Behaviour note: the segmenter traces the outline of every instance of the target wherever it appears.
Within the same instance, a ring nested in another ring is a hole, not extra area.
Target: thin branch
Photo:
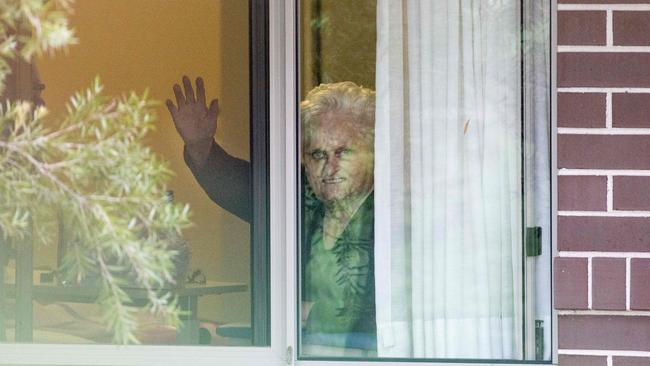
[[[0,147],[5,147],[9,150],[21,155],[28,161],[43,175],[50,179],[60,189],[70,195],[82,204],[85,204],[85,198],[74,191],[70,188],[64,183],[55,175],[48,171],[44,164],[35,158],[31,155],[17,148],[11,144],[0,142]]]

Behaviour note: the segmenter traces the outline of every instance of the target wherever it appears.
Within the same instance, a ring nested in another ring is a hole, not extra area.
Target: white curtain
[[[522,189],[520,13],[519,0],[378,0],[377,81],[375,176],[375,254],[378,355],[384,357],[469,358],[507,359],[522,357]]]

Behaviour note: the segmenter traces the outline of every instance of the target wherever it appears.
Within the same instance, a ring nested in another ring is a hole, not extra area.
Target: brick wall
[[[561,366],[625,366],[650,365],[650,0],[558,0],[557,107],[558,137],[558,256],[554,262],[555,306],[559,313],[559,361]]]

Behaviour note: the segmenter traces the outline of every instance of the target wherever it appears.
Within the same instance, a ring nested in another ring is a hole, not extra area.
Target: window
[[[37,205],[28,208],[32,235],[0,241],[0,342],[63,344],[111,344],[125,339],[113,336],[127,327],[141,345],[270,346],[268,208],[268,30],[264,26],[269,14],[266,1],[161,0],[76,2],[70,20],[80,41],[68,53],[14,62],[5,98],[47,105],[51,119],[46,127],[60,134],[70,131],[68,143],[56,145],[56,153],[34,151],[33,165],[61,186],[64,194],[47,196]],[[215,144],[209,139],[205,157],[192,151],[193,140],[181,131],[185,102],[188,108],[201,108],[214,129],[215,115],[219,115]],[[170,278],[162,284],[143,283],[143,268],[133,262],[146,260],[157,246],[175,252]],[[145,308],[153,293],[175,295],[182,310],[179,324],[168,324],[163,317]],[[173,99],[168,109],[163,103],[148,106],[148,111],[159,118],[153,125],[142,115],[133,116],[121,112],[133,107],[134,99],[118,98],[130,89],[158,100]],[[130,320],[110,329],[105,305],[110,294],[128,297],[130,306],[120,309]],[[102,102],[94,85],[70,103],[68,99],[75,91],[88,88],[98,74],[104,86],[100,94],[118,99]],[[167,227],[164,220],[184,222],[183,204],[191,208],[193,225],[184,225],[182,232]],[[105,222],[129,227],[124,235],[111,235],[99,230]],[[106,220],[84,225],[81,220],[100,211]],[[1,164],[21,164],[21,150]],[[94,103],[103,107],[86,116],[82,113]],[[225,164],[231,167],[227,174],[213,174]],[[152,211],[140,216],[139,201]],[[214,186],[228,186],[228,197]],[[84,116],[71,124],[70,113]],[[11,202],[2,201],[2,209],[12,209]],[[169,161],[168,165],[158,164],[157,157]],[[142,169],[139,174],[128,173],[128,169]],[[201,90],[205,90],[207,101],[201,101]],[[176,82],[181,86],[176,92],[171,89]],[[55,171],[57,163],[67,172]],[[76,196],[83,205],[71,203]],[[95,136],[85,138],[86,129]],[[76,161],[65,160],[76,153]],[[126,176],[134,180],[119,183]],[[167,175],[168,182],[157,181]],[[113,282],[105,281],[108,272]]]
[[[302,156],[298,124],[300,120],[297,106],[317,84],[350,81],[374,91],[378,102],[381,92],[407,91],[407,87],[392,88],[395,81],[411,80],[398,73],[409,64],[403,54],[408,48],[402,48],[401,58],[391,59],[388,69],[395,73],[379,72],[386,69],[386,64],[379,64],[378,57],[396,54],[382,51],[384,46],[399,49],[400,42],[404,45],[408,13],[406,8],[399,9],[400,1],[338,1],[335,7],[330,0],[307,0],[295,1],[273,0],[250,0],[249,36],[251,40],[249,52],[250,67],[249,80],[253,86],[249,91],[252,123],[250,133],[253,140],[249,153],[253,164],[251,171],[258,175],[252,182],[260,187],[253,189],[253,201],[265,203],[263,187],[268,187],[268,207],[260,206],[254,213],[255,220],[268,220],[268,226],[257,226],[261,231],[252,233],[251,250],[269,253],[253,258],[250,286],[261,286],[260,292],[253,289],[251,304],[253,311],[249,318],[228,319],[245,325],[262,323],[268,327],[261,334],[266,340],[253,337],[246,347],[213,347],[202,345],[188,347],[180,345],[145,345],[117,347],[105,344],[76,344],[0,343],[0,364],[115,365],[185,364],[190,362],[194,365],[283,365],[293,363],[297,365],[367,365],[381,359],[383,364],[396,364],[407,365],[436,363],[441,357],[411,355],[409,350],[389,360],[377,345],[392,344],[377,341],[377,332],[359,332],[358,337],[348,340],[348,334],[340,332],[322,336],[306,331],[310,316],[300,319],[305,282],[303,275],[307,262],[302,258],[307,252],[301,250],[306,241],[300,240],[306,233],[303,227],[306,221],[303,198],[310,199],[310,203],[318,205],[318,197],[306,190],[307,178],[300,169]],[[542,115],[548,112],[546,95],[550,87],[544,83],[531,83],[531,67],[540,72],[538,80],[548,81],[548,58],[531,56],[532,50],[540,50],[548,40],[548,3],[537,9],[547,15],[535,17],[529,6],[538,2],[523,0],[521,23],[523,46],[520,50],[525,54],[519,58],[522,85],[517,89],[522,100],[517,114],[525,139],[520,139],[521,165],[522,198],[514,203],[521,206],[521,220],[516,228],[523,252],[528,231],[533,239],[538,231],[527,227],[542,226],[542,257],[520,257],[520,295],[526,299],[516,304],[522,311],[521,325],[517,333],[523,356],[504,361],[514,363],[524,359],[547,364],[552,354],[550,303],[550,292],[546,290],[549,267],[550,235],[543,221],[549,219],[549,209],[542,206],[550,201],[537,188],[537,181],[544,187],[550,180],[542,174],[543,166],[537,169],[537,160],[529,158],[537,155],[540,164],[548,163],[549,153],[538,149],[548,143],[543,140],[531,143],[533,111]],[[380,259],[373,247],[373,251],[350,251],[351,257],[359,272],[347,272],[368,282],[370,276],[377,278],[379,271],[363,269],[363,263],[373,264]],[[375,297],[353,297],[350,302],[372,308],[358,299],[375,302],[374,318],[378,320],[388,297],[380,291],[399,287],[387,287],[383,282],[381,286],[373,286]],[[340,147],[333,149],[311,149],[310,156],[319,165],[324,158],[336,157],[342,160],[359,151]],[[181,18],[189,6],[240,6],[236,0],[188,0],[177,10]],[[379,136],[379,114],[375,111],[374,141],[371,149],[375,168],[379,163],[380,150],[376,146]],[[375,206],[371,212],[375,225],[358,224],[359,231],[371,229],[375,240],[380,212],[387,213]],[[408,98],[404,92],[401,97],[390,98],[388,115],[392,116]],[[130,1],[129,6],[167,5],[167,1],[149,0]],[[503,361],[477,361],[485,357],[476,357],[466,363],[486,365]],[[374,196],[378,197],[379,178],[373,167]],[[478,124],[472,118],[467,125],[462,125],[470,135]],[[256,245],[255,235],[269,240],[269,246]],[[394,169],[396,181],[412,172]],[[384,226],[392,230],[406,229],[405,226],[390,223]],[[383,271],[399,272],[401,268],[394,266],[383,266]],[[541,129],[550,128],[546,117],[539,117],[547,124],[533,124]],[[537,356],[536,348],[537,344],[544,344],[542,357]],[[383,251],[394,263],[398,253]],[[199,303],[198,311],[213,311],[203,303]],[[398,281],[399,277],[383,273],[384,279]],[[400,345],[399,334],[394,333],[392,345]],[[230,80],[240,81],[235,75],[226,72],[224,76]],[[263,152],[269,149],[265,159],[259,158],[254,151]],[[222,42],[233,42],[243,35],[237,34]],[[464,362],[457,358],[446,358],[440,362]],[[312,297],[318,288],[318,281],[312,281]],[[532,27],[530,19],[539,19],[539,28]],[[218,94],[221,108],[228,108],[222,96]],[[155,10],[150,8],[147,18],[157,16]],[[394,162],[405,161],[402,155],[395,155]],[[177,168],[185,169],[183,161],[177,159]],[[182,202],[182,197],[175,191],[175,202]],[[532,39],[542,43],[530,49]],[[391,88],[381,88],[380,82],[389,83]],[[409,305],[406,300],[398,301],[394,305]],[[109,34],[119,38],[114,26]],[[110,20],[121,25],[121,16]],[[532,108],[531,100],[539,102],[537,109]],[[402,205],[396,212],[403,216],[405,212]],[[401,37],[395,36],[395,29],[402,29]],[[170,135],[180,141],[173,130],[168,130]],[[223,24],[242,19],[228,18]],[[539,328],[535,328],[536,320],[543,320]],[[209,199],[203,198],[202,203],[212,205]],[[217,143],[222,129],[220,125],[217,132]],[[391,67],[396,60],[401,68]],[[227,311],[249,313],[241,309]],[[368,316],[360,318],[368,325]],[[108,85],[109,79],[103,75],[103,81]],[[156,37],[155,32],[147,33],[149,37]],[[220,61],[210,65],[217,69]],[[400,151],[383,149],[383,153]],[[162,98],[172,96],[169,90]],[[263,166],[268,168],[266,173],[261,173]],[[191,60],[176,60],[182,64]],[[164,116],[167,111],[163,108],[160,113]],[[170,83],[178,82],[177,75]],[[337,183],[334,177],[328,184]],[[269,163],[255,165],[255,161]],[[539,337],[539,331],[543,331],[545,336]],[[172,22],[167,22],[165,26],[172,27]],[[266,79],[269,85],[260,85]],[[388,78],[379,79],[380,73]],[[387,10],[386,5],[397,8]],[[217,46],[215,41],[208,48]],[[80,2],[81,6],[93,6]],[[179,75],[187,71],[183,67]],[[171,87],[166,82],[163,88]],[[385,32],[386,25],[391,32]],[[152,65],[158,66],[158,59]],[[329,133],[324,140],[329,141]],[[255,306],[265,302],[265,306]],[[319,345],[323,341],[330,344]],[[262,117],[266,110],[267,118]],[[353,172],[363,171],[355,168]],[[170,143],[169,150],[174,150]]]
[[[298,320],[298,358],[304,360],[335,359],[389,359],[551,361],[550,239],[550,113],[549,84],[550,2],[521,0],[459,1],[365,1],[301,0],[299,13],[300,79],[299,167],[300,217]]]

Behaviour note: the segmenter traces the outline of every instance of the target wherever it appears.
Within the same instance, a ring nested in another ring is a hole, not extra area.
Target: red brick
[[[619,350],[642,351],[650,351],[650,317],[640,316],[591,316],[568,315],[559,317],[558,332],[560,349]]]
[[[650,169],[650,136],[630,135],[588,135],[560,134],[558,138],[558,167],[563,168],[606,169]]]
[[[630,266],[631,267],[630,282],[630,306],[632,310],[650,310],[650,258],[632,258]]]
[[[650,53],[585,53],[563,52],[557,54],[557,79],[558,87],[650,87]]]
[[[587,309],[588,305],[587,258],[563,258],[557,257],[554,262],[555,309]]]
[[[626,310],[626,260],[622,258],[592,258],[592,308],[598,310]]]
[[[624,357],[614,356],[612,359],[612,366],[646,366],[650,365],[650,357]]]
[[[650,210],[650,177],[618,176],[613,177],[613,207],[617,210]]]
[[[602,93],[558,93],[557,106],[557,119],[558,127],[571,127],[582,128],[586,127],[605,128],[606,110],[606,95]]]
[[[622,128],[650,128],[650,93],[614,93],[612,96],[612,126]],[[559,100],[558,107],[559,109]]]
[[[645,46],[650,45],[650,12],[646,11],[615,11],[613,14],[613,41],[614,45],[627,46]]]
[[[562,251],[623,251],[650,252],[650,218],[630,217],[594,217],[558,216],[558,248]]]
[[[607,366],[607,357],[599,356],[593,356],[571,355],[559,355],[559,366]]]
[[[558,11],[557,23],[558,31],[558,45],[606,45],[606,12],[602,11]]]
[[[607,198],[607,178],[603,176],[560,176],[558,179],[558,201],[560,210],[597,211],[605,211]]]

